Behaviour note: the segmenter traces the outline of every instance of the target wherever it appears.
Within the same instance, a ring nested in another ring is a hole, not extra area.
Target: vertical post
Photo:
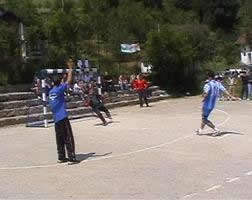
[[[22,58],[25,59],[26,59],[27,55],[26,50],[25,38],[24,33],[24,26],[22,22],[20,22],[19,25],[20,38],[21,42],[21,50]]]
[[[100,73],[97,78],[98,91],[98,95],[102,95],[102,89],[101,78]]]
[[[44,122],[44,127],[46,128],[48,127],[47,114],[47,108],[46,103],[47,101],[46,96],[46,92],[45,79],[42,79],[42,94],[43,108]]]

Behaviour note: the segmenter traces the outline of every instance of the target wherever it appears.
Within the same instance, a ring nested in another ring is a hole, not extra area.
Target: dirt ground
[[[98,118],[88,118],[71,121],[76,143],[76,154],[81,163],[76,165],[57,164],[56,144],[53,124],[48,128],[27,128],[23,125],[0,129],[1,162],[0,167],[0,199],[252,199],[252,130],[251,115],[252,101],[218,102],[217,108],[212,114],[210,118],[219,128],[222,132],[221,136],[213,137],[209,134],[213,131],[206,129],[200,136],[195,134],[195,130],[199,127],[201,116],[201,97],[191,97],[189,98],[171,99],[155,103],[149,108],[140,108],[136,106],[124,107],[111,110],[113,117],[113,122],[106,127],[101,126]]]

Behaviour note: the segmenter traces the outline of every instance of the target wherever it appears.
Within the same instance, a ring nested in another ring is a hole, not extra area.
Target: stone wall
[[[37,98],[33,93],[29,92],[19,92],[17,93],[10,93],[0,94],[0,127],[5,126],[18,124],[30,122],[43,120],[44,116],[43,115],[43,108],[42,101]],[[138,103],[138,95],[133,90],[125,92],[120,92],[122,91],[111,93],[105,97],[105,102],[108,108],[112,108],[120,106],[124,106],[136,104]],[[92,109],[84,107],[84,103],[76,96],[72,96],[67,98],[67,104],[68,110],[70,117],[75,117],[79,116],[90,115]],[[151,101],[155,101],[163,99],[168,97],[165,92],[161,90],[155,86],[153,86],[149,89],[152,91],[152,95],[150,98]],[[52,115],[49,107],[48,109],[48,114],[47,118],[52,120]],[[29,120],[27,117],[29,114]]]

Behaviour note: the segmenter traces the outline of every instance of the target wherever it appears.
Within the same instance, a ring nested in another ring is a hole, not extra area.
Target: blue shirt
[[[67,90],[68,86],[69,85],[65,83],[63,84],[58,85],[60,86],[56,86],[51,89],[49,93],[49,103],[53,113],[54,121],[55,123],[59,121],[64,119],[64,118],[68,117],[68,115],[66,109],[66,105],[64,96],[64,92]]]
[[[214,80],[212,80],[205,84],[204,89],[204,93],[208,94],[207,95],[203,104],[203,108],[205,108],[211,110],[215,107],[217,99],[218,99],[220,92],[220,91],[224,91],[226,90],[223,85],[219,82]]]

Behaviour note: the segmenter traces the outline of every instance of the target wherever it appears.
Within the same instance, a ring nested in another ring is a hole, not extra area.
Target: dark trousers
[[[56,140],[58,155],[58,159],[61,160],[62,160],[66,158],[65,149],[66,147],[68,157],[70,160],[75,159],[75,146],[74,139],[72,131],[71,125],[68,118],[67,118],[55,123]]]
[[[104,113],[108,116],[106,117],[111,117],[110,113],[106,107],[101,103],[102,104],[97,105],[92,107],[93,112],[95,112],[99,118],[100,118],[103,123],[107,122],[106,121],[101,112],[101,111],[104,112],[106,112]]]
[[[144,101],[147,107],[148,105],[149,107],[148,102],[147,95],[147,91],[145,90],[142,90],[138,91],[140,105],[142,108],[143,104],[143,99]]]
[[[248,98],[248,84],[243,84],[242,86],[241,99],[245,98],[244,97],[244,95],[247,100]]]

